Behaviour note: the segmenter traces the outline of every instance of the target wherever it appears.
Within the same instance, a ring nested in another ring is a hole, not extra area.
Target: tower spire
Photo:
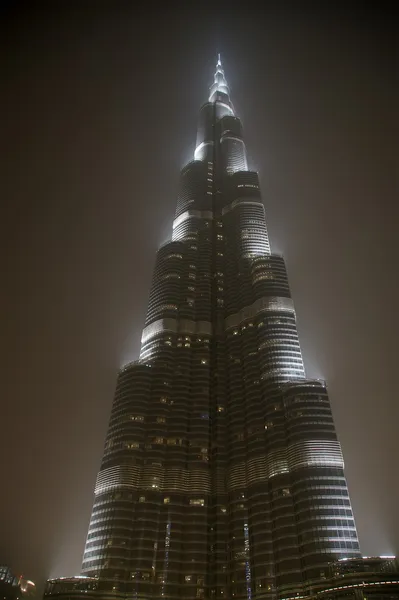
[[[214,82],[210,89],[210,93],[209,100],[213,102],[216,98],[215,93],[219,92],[229,96],[229,90],[222,65],[220,52],[218,55],[214,77]]]

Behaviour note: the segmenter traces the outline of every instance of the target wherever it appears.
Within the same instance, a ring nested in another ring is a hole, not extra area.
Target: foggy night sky
[[[216,54],[220,50],[235,109],[243,122],[250,166],[259,171],[273,250],[284,253],[297,312],[299,332],[308,376],[326,378],[345,461],[348,481],[363,555],[399,553],[398,333],[398,226],[396,166],[398,133],[394,18],[385,2],[379,3],[379,13],[360,1],[357,9],[349,3],[293,2],[235,3],[174,3],[134,8],[133,2],[8,2],[1,15],[2,119],[1,129],[3,206],[1,217],[3,253],[1,308],[2,320],[1,430],[0,561],[39,583],[49,576],[78,574],[80,567],[118,367],[137,356],[156,249],[170,235],[180,168],[193,156],[198,112],[212,81]]]

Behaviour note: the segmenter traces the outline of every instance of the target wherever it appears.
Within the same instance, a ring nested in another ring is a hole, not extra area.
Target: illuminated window
[[[140,496],[139,498],[139,502],[141,503],[145,502],[146,498],[145,500],[145,496]]]
[[[133,415],[129,418],[131,418],[131,420],[138,422],[144,422],[144,416],[140,415]]]
[[[177,305],[171,304],[165,304],[167,305],[162,305],[156,308],[156,311],[159,312],[165,310],[178,310],[178,309]]]
[[[156,422],[159,423],[165,423],[166,421],[165,417],[157,417]]]
[[[224,411],[224,407],[220,406],[218,406],[217,411],[220,413]]]
[[[203,358],[202,360],[201,358],[201,364],[204,365],[208,364],[208,363],[207,359]]]
[[[193,506],[205,506],[205,499],[201,498],[199,499],[190,499],[189,504]]]
[[[165,497],[163,501],[165,505],[166,504],[170,503],[170,497]]]
[[[266,280],[273,280],[274,278],[273,274],[269,272],[265,272],[255,276],[253,280],[254,282],[255,283],[259,281]]]
[[[191,581],[191,575],[186,575],[185,577],[185,581],[187,582]]]
[[[139,448],[139,442],[129,442],[131,443],[126,443],[125,446],[128,449],[134,449]]]

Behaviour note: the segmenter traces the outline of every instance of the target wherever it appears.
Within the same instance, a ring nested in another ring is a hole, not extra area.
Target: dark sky
[[[1,16],[2,187],[1,240],[4,245],[1,304],[2,323],[1,430],[0,561],[38,581],[50,576],[76,574],[80,567],[96,478],[119,365],[137,355],[156,249],[169,236],[175,205],[179,169],[193,156],[197,114],[212,78],[216,52],[221,51],[235,106],[243,122],[251,167],[259,171],[273,249],[285,255],[298,317],[298,324],[308,375],[326,378],[345,458],[347,476],[364,555],[399,553],[398,400],[398,219],[394,168],[397,157],[397,112],[395,22],[386,2],[375,3],[275,2],[200,3],[164,3],[164,9],[134,7],[133,2],[70,1],[50,2],[9,2]]]

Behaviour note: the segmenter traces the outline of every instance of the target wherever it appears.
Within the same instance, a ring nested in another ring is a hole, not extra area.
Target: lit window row
[[[166,441],[166,445],[177,446],[182,446],[184,441],[182,438],[171,438],[155,437],[152,441],[152,443],[159,445],[163,445]]]

